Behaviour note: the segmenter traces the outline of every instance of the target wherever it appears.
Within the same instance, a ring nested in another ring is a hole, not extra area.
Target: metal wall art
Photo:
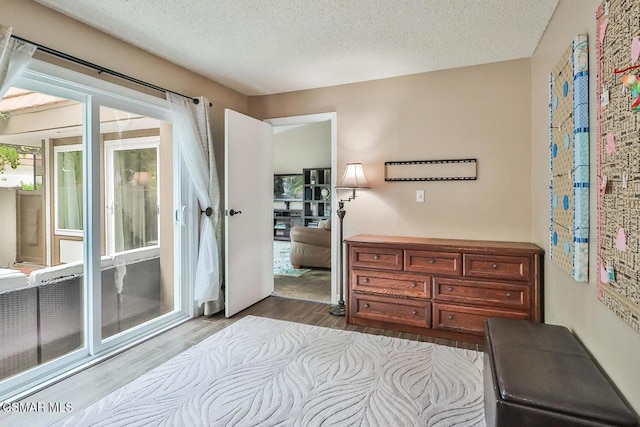
[[[477,159],[450,159],[448,160],[399,161],[393,161],[385,162],[385,181],[397,182],[404,181],[446,181],[477,180]]]

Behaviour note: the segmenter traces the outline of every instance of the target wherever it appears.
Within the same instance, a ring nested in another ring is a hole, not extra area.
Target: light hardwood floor
[[[28,397],[23,401],[34,402],[43,402],[46,406],[51,402],[71,403],[74,412],[91,404],[190,347],[247,315],[259,316],[333,328],[435,343],[475,350],[482,350],[477,345],[473,344],[373,328],[369,328],[346,324],[345,318],[332,315],[328,312],[330,305],[276,297],[269,297],[229,319],[220,314],[209,317],[201,317],[190,320],[166,332],[55,384]],[[3,412],[0,407],[0,426],[48,426],[69,414],[62,412],[12,413]]]

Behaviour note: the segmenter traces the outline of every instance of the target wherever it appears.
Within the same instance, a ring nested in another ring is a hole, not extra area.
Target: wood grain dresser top
[[[431,246],[440,250],[446,249],[457,250],[461,250],[468,249],[472,250],[493,249],[509,249],[517,251],[533,251],[541,254],[545,251],[535,244],[526,242],[512,242],[477,240],[452,239],[438,238],[415,237],[399,236],[392,236],[376,235],[358,234],[345,239],[345,242],[353,244],[368,244],[377,245],[400,244],[406,247],[414,246],[423,248]]]

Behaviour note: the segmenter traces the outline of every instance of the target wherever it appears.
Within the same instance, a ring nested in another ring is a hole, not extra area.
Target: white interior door
[[[270,295],[274,291],[273,270],[272,203],[273,196],[272,131],[271,125],[226,108],[225,113],[225,298],[225,316],[229,317]]]

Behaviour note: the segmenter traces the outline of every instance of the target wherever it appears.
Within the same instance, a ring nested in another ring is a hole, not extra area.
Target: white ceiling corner
[[[197,0],[179,1],[139,0],[35,0],[46,6],[247,95],[261,95],[286,92],[531,57],[557,5],[559,0],[272,0]]]

